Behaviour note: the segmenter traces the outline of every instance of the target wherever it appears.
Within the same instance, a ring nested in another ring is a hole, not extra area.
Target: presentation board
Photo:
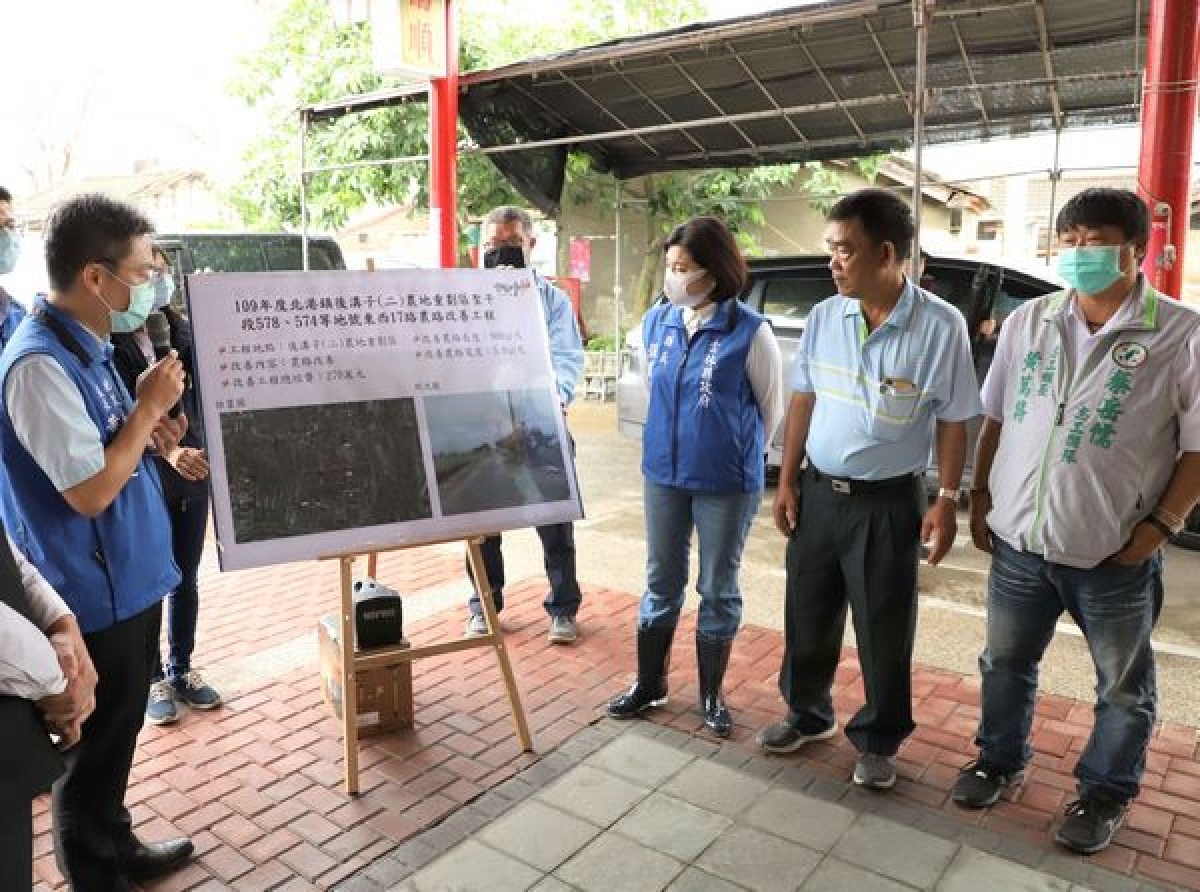
[[[551,362],[540,294],[529,270],[452,270],[336,271],[190,275],[187,281],[200,396],[209,456],[220,566],[228,570],[437,541],[578,519],[582,512],[574,465]]]

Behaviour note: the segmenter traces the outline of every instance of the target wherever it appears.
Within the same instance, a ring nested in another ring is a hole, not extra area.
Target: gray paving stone
[[[614,833],[605,833],[556,871],[556,878],[587,892],[662,892],[683,869],[684,865],[662,854],[641,846]]]
[[[1145,887],[1142,882],[1132,877],[1120,874],[1098,867],[1093,866],[1086,886],[1094,892],[1140,892]]]
[[[772,781],[780,775],[786,766],[780,760],[752,757],[740,766],[740,770],[751,776],[767,781]]]
[[[411,881],[407,881],[402,884],[390,887],[388,892],[417,892],[417,888]]]
[[[977,892],[981,889],[995,889],[1007,892],[1067,892],[1072,884],[1066,880],[966,847],[962,847],[936,886],[937,892]]]
[[[710,757],[720,750],[720,746],[711,741],[696,737],[690,737],[688,741],[684,744],[684,749],[693,754],[705,758]]]
[[[535,798],[521,804],[480,832],[477,838],[494,848],[546,872],[552,871],[582,848],[600,832],[599,828],[580,819],[545,804]]]
[[[776,788],[767,792],[744,815],[745,822],[821,852],[827,852],[858,817],[854,812],[840,805],[829,803],[792,791]]]
[[[494,850],[474,840],[467,841],[419,871],[409,881],[416,892],[525,892],[543,877],[542,873],[508,856]]]
[[[800,888],[801,892],[846,892],[851,889],[855,892],[911,892],[911,887],[832,857],[825,858]]]
[[[557,752],[544,757],[521,773],[521,778],[535,787],[540,787],[557,779],[577,765],[577,761]]]
[[[1068,886],[1074,883],[1086,884],[1089,880],[1092,868],[1084,855],[1070,855],[1056,851],[1045,853],[1036,866],[1036,869],[1064,880]]]
[[[577,767],[538,794],[538,799],[571,813],[601,827],[609,826],[627,812],[649,793],[648,789],[631,783],[610,773],[585,765]]]
[[[837,802],[843,799],[852,788],[846,782],[834,780],[824,775],[818,775],[812,780],[805,792],[812,796],[832,802]]]
[[[718,839],[696,862],[696,866],[757,892],[791,892],[801,885],[821,860],[821,855],[802,846],[749,827],[735,825]]]
[[[572,888],[558,879],[552,876],[547,876],[530,891],[533,892],[573,892]]]
[[[701,809],[682,800],[656,792],[641,802],[637,807],[618,822],[613,830],[647,847],[684,861],[692,860],[708,847],[717,837],[731,826],[730,818]]]
[[[605,770],[644,786],[653,788],[659,786],[693,760],[692,756],[676,747],[668,745],[657,739],[649,739],[634,735],[624,735],[598,751],[586,760],[586,764]]]
[[[835,857],[922,889],[930,889],[947,867],[960,846],[929,834],[871,815],[864,815],[844,834],[832,851]]]
[[[745,887],[735,885],[723,879],[694,867],[690,867],[681,874],[668,888],[667,892],[741,892]]]
[[[751,777],[740,771],[707,761],[697,760],[688,765],[662,788],[664,792],[711,811],[733,816],[743,811],[769,788],[769,784],[759,779]]]
[[[335,888],[335,892],[380,892],[381,886],[360,873]]]

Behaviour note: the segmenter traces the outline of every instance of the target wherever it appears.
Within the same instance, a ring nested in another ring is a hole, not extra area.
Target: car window
[[[193,270],[204,270],[216,272],[260,272],[269,269],[262,248],[261,240],[218,236],[206,236],[187,240]]]
[[[920,281],[921,287],[954,305],[969,320],[973,308],[975,291],[974,286],[977,270],[943,266],[934,262],[929,262]]]
[[[828,274],[816,275],[816,271],[799,271],[795,277],[776,277],[766,278],[764,282],[762,311],[765,316],[797,321],[803,321],[809,314],[815,305],[835,293],[836,289]]]

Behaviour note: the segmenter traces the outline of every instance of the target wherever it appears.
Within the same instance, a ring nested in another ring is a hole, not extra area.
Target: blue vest
[[[0,351],[4,348],[12,337],[26,313],[24,307],[15,299],[8,295],[3,317],[0,321]],[[4,291],[0,287],[0,292]]]
[[[650,397],[643,437],[642,473],[651,483],[714,494],[761,491],[764,485],[764,427],[761,413],[746,373],[747,356],[764,318],[736,299],[726,299],[689,340],[681,309],[664,302],[650,309],[643,320],[642,329],[650,388]]]
[[[5,398],[0,403],[0,461],[4,471],[0,494],[0,515],[12,539],[74,612],[84,633],[100,631],[146,610],[179,584],[181,578],[172,556],[171,529],[157,472],[147,453],[113,503],[95,519],[75,512],[17,438]],[[102,344],[71,317],[39,298],[36,311],[22,324],[0,358],[0,398],[5,393],[8,374],[15,361],[35,353],[53,356],[77,387],[106,447],[115,438],[133,405],[111,362],[112,345]]]

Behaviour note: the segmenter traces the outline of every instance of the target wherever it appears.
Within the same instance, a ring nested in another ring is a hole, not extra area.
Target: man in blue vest
[[[184,863],[193,850],[189,839],[147,845],[134,836],[124,798],[149,686],[151,639],[157,640],[162,598],[181,581],[172,557],[170,526],[150,446],[168,447],[181,433],[166,415],[182,394],[184,372],[174,353],[146,371],[132,399],[113,367],[109,333],[143,319],[153,301],[155,271],[150,223],[131,206],[94,193],[73,198],[54,211],[46,226],[46,264],[52,292],[48,299],[39,299],[0,357],[0,514],[12,540],[74,612],[98,676],[95,710],[83,725],[80,742],[66,754],[66,773],[53,787],[54,836],[58,865],[75,892],[124,892],[133,880],[159,875]]]
[[[13,272],[20,253],[20,238],[16,228],[15,219],[12,208],[12,194],[5,188],[0,185],[0,277]],[[0,350],[2,350],[15,332],[17,326],[25,314],[25,309],[0,285]]]

